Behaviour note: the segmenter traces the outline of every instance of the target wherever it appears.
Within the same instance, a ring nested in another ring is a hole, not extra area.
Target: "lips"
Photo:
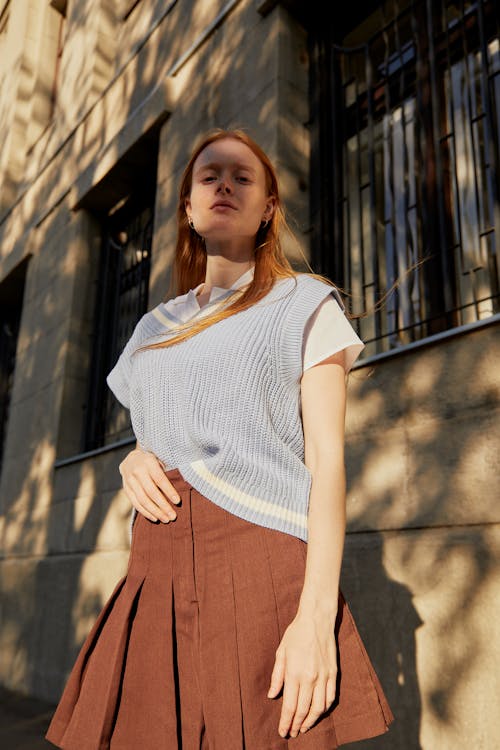
[[[219,207],[223,207],[230,208],[234,210],[236,210],[236,208],[231,202],[227,201],[217,201],[211,206],[211,210],[212,209]]]

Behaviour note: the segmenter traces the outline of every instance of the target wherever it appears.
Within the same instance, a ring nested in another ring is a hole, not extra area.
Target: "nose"
[[[230,185],[229,181],[227,181],[222,177],[221,177],[217,188],[217,192],[220,192],[228,194],[232,191],[231,185]]]

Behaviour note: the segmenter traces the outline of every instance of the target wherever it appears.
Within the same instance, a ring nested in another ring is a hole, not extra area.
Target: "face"
[[[209,145],[199,154],[193,166],[192,183],[190,196],[185,205],[187,214],[192,221],[196,230],[205,240],[254,239],[263,221],[271,218],[274,209],[275,199],[267,195],[265,170],[263,164],[246,144],[231,138],[224,138]]]

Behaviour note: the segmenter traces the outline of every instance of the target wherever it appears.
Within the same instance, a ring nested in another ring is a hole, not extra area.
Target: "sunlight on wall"
[[[81,644],[87,635],[96,620],[96,614],[110,595],[120,579],[125,574],[127,554],[123,553],[100,553],[92,554],[86,557],[81,568],[78,585],[71,613],[73,623],[74,643]]]
[[[55,451],[47,438],[40,442],[36,448],[28,470],[22,484],[21,491],[10,506],[6,516],[2,518],[3,524],[4,554],[21,546],[32,554],[42,554],[46,546],[46,525],[47,509],[50,504],[52,495],[52,469],[55,458]]]

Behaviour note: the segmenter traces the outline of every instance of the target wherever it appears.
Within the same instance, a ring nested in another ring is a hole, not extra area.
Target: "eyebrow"
[[[215,162],[211,162],[206,164],[200,165],[195,171],[201,171],[205,169],[215,169],[221,166],[220,163]],[[242,163],[234,163],[232,166],[237,169],[242,169],[252,173],[257,174],[254,168],[246,164]]]

